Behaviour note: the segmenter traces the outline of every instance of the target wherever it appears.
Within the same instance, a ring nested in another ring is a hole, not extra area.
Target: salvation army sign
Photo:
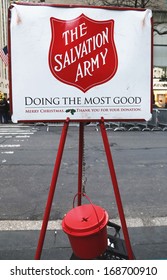
[[[62,121],[68,118],[73,121],[82,121],[86,120],[97,121],[102,117],[106,120],[125,120],[144,119],[148,120],[151,116],[152,71],[151,67],[152,61],[152,30],[151,21],[152,15],[150,10],[118,9],[103,7],[26,4],[17,3],[11,6],[9,10],[10,23],[9,28],[10,43],[9,47],[10,53],[10,87],[12,106],[12,122],[25,121]]]
[[[51,71],[54,77],[63,82],[78,88],[84,92],[95,86],[106,82],[112,78],[117,70],[118,62],[116,50],[114,42],[113,32],[114,30],[114,20],[102,21],[96,21],[87,17],[83,13],[80,16],[72,20],[62,20],[54,18],[51,18],[52,39],[49,54],[49,63]]]

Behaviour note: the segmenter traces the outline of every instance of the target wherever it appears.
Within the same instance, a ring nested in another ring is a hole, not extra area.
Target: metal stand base
[[[115,229],[115,234],[113,235],[109,234],[107,235],[108,245],[106,251],[95,259],[99,260],[127,260],[129,259],[128,254],[126,249],[126,245],[124,240],[119,237],[121,227],[118,225],[114,223],[110,222],[108,222],[107,226]],[[70,259],[71,260],[81,260],[81,259],[77,257],[73,252]],[[134,253],[133,255],[134,259],[135,259]]]
[[[40,259],[44,242],[47,227],[51,209],[53,199],[56,187],[60,166],[64,149],[70,119],[67,119],[64,123],[58,149],[56,158],[52,177],[45,210],[44,214],[43,221],[40,233],[37,247],[35,257],[36,261]],[[120,194],[113,161],[110,148],[110,142],[109,144],[103,116],[99,122],[103,142],[110,174],[116,201],[117,205],[123,233],[125,241],[127,253],[128,255],[128,259],[134,259],[127,227],[124,212]],[[83,153],[84,147],[84,123],[80,122],[79,133],[79,144],[78,167],[78,206],[82,204],[82,197],[83,189],[82,191],[83,183],[82,181],[83,177],[83,157],[84,157]],[[109,226],[111,226],[118,230],[119,226],[111,223]]]
[[[128,255],[126,249],[125,241],[123,239],[117,238],[111,235],[108,235],[108,242],[109,244],[105,252],[100,256],[96,259],[105,260],[126,260],[128,259]]]

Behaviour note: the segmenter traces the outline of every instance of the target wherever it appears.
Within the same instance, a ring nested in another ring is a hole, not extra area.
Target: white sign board
[[[27,4],[13,4],[10,8],[10,24],[9,28],[10,42],[9,46],[11,61],[10,87],[12,107],[12,121],[65,121],[68,117],[72,121],[82,121],[86,120],[95,121],[100,120],[103,116],[104,120],[135,120],[143,119],[147,120],[151,118],[152,66],[152,14],[150,10],[119,9],[113,9],[105,7],[49,5]]]

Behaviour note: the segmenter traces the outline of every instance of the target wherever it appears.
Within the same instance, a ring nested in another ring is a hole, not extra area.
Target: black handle
[[[117,233],[120,231],[121,227],[118,225],[110,221],[108,221],[107,225],[110,227],[116,228],[115,229]]]

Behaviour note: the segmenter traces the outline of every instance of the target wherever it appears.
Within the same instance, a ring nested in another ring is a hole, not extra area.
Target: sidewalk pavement
[[[128,228],[132,249],[136,259],[139,260],[148,260],[163,259],[167,259],[167,252],[166,248],[167,240],[167,228],[162,226],[156,227],[142,227]],[[0,260],[33,260],[35,255],[36,250],[40,231],[32,230],[22,231],[0,231]],[[47,230],[44,244],[41,256],[41,260],[69,260],[72,254],[72,250],[67,236],[62,230],[57,230],[55,235],[55,230]]]

